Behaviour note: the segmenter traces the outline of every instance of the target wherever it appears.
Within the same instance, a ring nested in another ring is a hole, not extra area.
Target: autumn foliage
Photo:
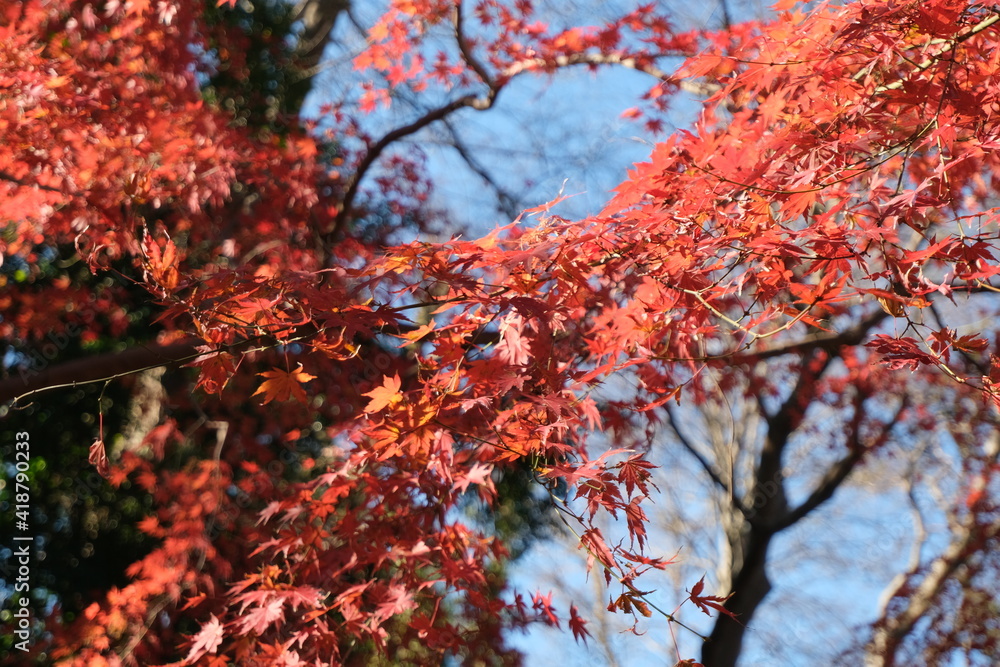
[[[156,545],[127,569],[128,583],[103,592],[71,620],[54,608],[39,646],[59,664],[345,664],[383,654],[414,663],[439,664],[443,655],[505,662],[517,660],[504,637],[532,623],[563,624],[584,640],[587,621],[544,594],[506,590],[502,570],[509,553],[502,540],[458,511],[470,502],[491,505],[502,473],[519,468],[575,532],[614,612],[648,616],[653,601],[640,576],[670,563],[648,540],[644,503],[654,492],[644,430],[670,401],[704,399],[704,369],[742,367],[809,349],[802,366],[816,379],[835,362],[840,371],[828,391],[851,385],[887,397],[910,372],[961,396],[1000,407],[1000,337],[958,329],[967,322],[995,317],[1000,216],[994,206],[1000,167],[1000,16],[991,6],[963,1],[857,2],[805,11],[781,1],[773,23],[735,25],[729,31],[678,33],[650,4],[598,26],[551,29],[535,19],[531,2],[392,1],[352,66],[370,77],[352,106],[327,106],[318,122],[278,114],[265,123],[203,94],[221,67],[237,78],[246,69],[237,32],[217,18],[232,9],[193,2],[28,2],[5,4],[0,27],[0,208],[4,262],[25,274],[3,285],[0,336],[20,350],[72,328],[92,342],[123,337],[156,350],[190,349],[167,360],[188,369],[169,397],[172,412],[123,451],[95,423],[91,458],[112,485],[143,490],[156,504],[138,526]],[[512,80],[573,66],[634,68],[657,77],[630,114],[654,131],[671,96],[692,81],[708,96],[694,126],[661,140],[592,218],[566,221],[543,205],[479,238],[424,242],[421,231],[438,223],[417,159],[392,149],[398,140],[453,114],[491,108]],[[371,136],[360,119],[392,101],[402,85],[442,101],[411,124]],[[986,549],[996,492],[990,468],[967,507],[985,526],[975,548]],[[693,581],[690,600],[707,613],[729,613],[725,600]],[[58,268],[50,253],[79,257],[102,285]],[[6,372],[28,392],[41,369],[24,360]],[[598,527],[600,514],[624,520],[629,537],[613,540]],[[635,393],[610,397],[603,389],[614,376],[635,379]],[[306,443],[313,449],[276,472],[281,451]],[[145,303],[143,340],[128,314]],[[45,393],[20,396],[17,403],[45,402]],[[170,453],[185,448],[194,454],[180,463]],[[675,74],[663,63],[687,57]],[[624,445],[607,449],[602,432]]]

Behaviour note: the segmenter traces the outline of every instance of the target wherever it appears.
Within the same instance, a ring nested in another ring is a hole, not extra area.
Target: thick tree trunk
[[[740,543],[729,545],[732,551],[729,589],[733,594],[725,606],[736,615],[736,620],[724,614],[719,616],[710,636],[703,646],[701,662],[706,667],[735,667],[743,649],[742,644],[750,620],[771,589],[771,583],[767,577],[766,568],[769,547],[773,533],[762,529],[748,528],[740,538]]]
[[[801,424],[819,378],[830,363],[830,356],[818,357],[814,351],[803,357],[802,370],[788,397],[773,414],[769,414],[762,401],[758,400],[760,414],[767,425],[767,432],[756,463],[749,492],[740,502],[728,498],[723,505],[724,527],[729,547],[729,576],[720,578],[721,587],[731,595],[725,606],[736,618],[720,613],[702,651],[702,664],[706,667],[735,667],[742,652],[745,633],[756,611],[772,588],[766,572],[769,547],[773,536],[828,498],[847,474],[835,480],[828,489],[819,488],[812,496],[822,496],[812,505],[791,510],[787,500],[782,461],[790,437]],[[731,494],[736,484],[730,481],[729,487]]]
[[[297,45],[298,65],[310,77],[315,74],[340,14],[348,9],[350,5],[349,0],[300,0],[295,9],[295,17],[302,22],[303,29]]]

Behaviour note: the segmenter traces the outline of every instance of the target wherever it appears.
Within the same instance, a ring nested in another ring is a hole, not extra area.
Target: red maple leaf
[[[700,609],[707,615],[711,616],[709,609],[713,609],[728,616],[736,620],[736,615],[731,611],[725,608],[724,604],[731,596],[722,597],[710,595],[702,596],[701,593],[704,588],[704,576],[694,586],[689,593],[689,599]]]
[[[578,641],[582,639],[586,645],[586,639],[590,634],[586,627],[588,621],[582,617],[578,615],[578,611],[576,605],[571,605],[570,610],[570,616],[568,624],[573,634],[574,638]]]
[[[108,458],[106,454],[104,440],[98,439],[90,446],[89,453],[88,462],[96,467],[99,474],[107,479],[110,474],[110,466]]]

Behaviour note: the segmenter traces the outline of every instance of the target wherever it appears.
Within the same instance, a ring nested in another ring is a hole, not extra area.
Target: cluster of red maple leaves
[[[773,24],[740,26],[721,35],[677,34],[649,5],[599,27],[552,31],[534,20],[531,2],[481,2],[465,17],[461,1],[393,1],[354,66],[382,72],[391,87],[367,86],[358,109],[326,108],[337,131],[357,137],[360,148],[324,165],[318,139],[304,132],[278,136],[240,127],[198,93],[208,34],[198,2],[29,0],[5,5],[0,26],[0,217],[7,221],[2,253],[32,262],[41,245],[71,244],[99,272],[124,258],[160,308],[160,344],[197,338],[196,385],[204,393],[289,406],[268,423],[275,441],[293,441],[305,418],[319,415],[335,450],[330,466],[298,482],[277,482],[263,460],[208,459],[167,474],[133,453],[110,465],[112,483],[132,480],[160,499],[160,510],[140,527],[163,542],[128,572],[133,582],[55,633],[53,657],[80,666],[171,659],[183,645],[186,664],[338,664],[363,645],[397,652],[415,642],[436,654],[481,655],[502,645],[502,632],[534,622],[560,623],[549,597],[501,596],[492,568],[506,556],[502,543],[460,519],[453,510],[471,493],[491,502],[494,470],[524,464],[577,532],[592,564],[611,588],[610,609],[649,614],[638,576],[667,562],[647,552],[644,501],[650,495],[650,465],[635,450],[590,451],[589,434],[626,430],[687,390],[697,399],[699,369],[778,355],[797,337],[834,334],[859,316],[897,319],[898,331],[875,335],[859,365],[885,363],[892,369],[930,369],[998,400],[997,342],[957,332],[931,313],[939,301],[970,300],[996,291],[998,216],[992,206],[1000,146],[999,13],[984,4],[952,0],[822,6],[806,15],[784,1]],[[563,220],[542,208],[479,239],[381,248],[351,236],[351,220],[372,197],[361,179],[396,136],[360,137],[351,116],[390,102],[392,85],[432,86],[452,100],[425,117],[426,125],[457,110],[489,108],[511,79],[573,65],[622,66],[654,72],[663,56],[697,53],[674,75],[663,74],[648,94],[650,121],[683,80],[699,80],[710,95],[693,129],[666,138],[625,180],[600,214],[584,220]],[[61,283],[43,294],[17,297],[0,325],[3,336],[29,338],[74,322],[74,303],[115,310]],[[596,400],[601,385],[618,373],[633,373],[641,390],[629,401]],[[456,49],[427,57],[423,40],[441,26],[453,26]],[[632,540],[608,541],[594,519],[601,512],[624,518]],[[166,609],[199,621],[201,630],[186,638],[155,620]],[[146,438],[158,448],[182,438],[178,424],[167,422]],[[703,608],[722,606],[697,585],[690,599]],[[574,636],[586,636],[585,622],[572,607],[567,620]],[[235,500],[244,495],[261,506],[250,519]],[[380,368],[364,358],[374,349],[387,350]],[[228,434],[252,443],[259,432]],[[359,387],[348,375],[369,372]]]

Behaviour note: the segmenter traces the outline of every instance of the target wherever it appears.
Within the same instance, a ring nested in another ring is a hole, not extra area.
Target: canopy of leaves
[[[190,2],[26,1],[0,9],[0,214],[4,268],[2,336],[10,347],[6,388],[22,409],[52,371],[45,341],[114,347],[135,371],[183,362],[189,370],[147,403],[169,411],[133,438],[105,433],[99,396],[92,436],[110,445],[109,483],[153,499],[126,581],[108,582],[72,615],[65,600],[50,615],[36,655],[66,664],[341,664],[381,654],[430,665],[449,655],[488,662],[515,660],[503,641],[511,629],[568,618],[573,635],[586,637],[586,623],[539,593],[529,600],[503,590],[503,540],[455,510],[471,502],[495,503],[502,475],[521,470],[572,526],[596,574],[612,587],[610,610],[645,615],[650,608],[640,575],[669,563],[645,550],[649,468],[635,450],[592,451],[590,435],[601,430],[640,443],[643,424],[677,396],[706,400],[699,373],[811,349],[805,366],[818,376],[836,356],[846,369],[842,380],[867,395],[885,392],[906,372],[1000,406],[1000,338],[959,332],[941,308],[958,309],[967,321],[996,317],[999,33],[995,8],[961,0],[823,5],[806,15],[790,6],[772,24],[741,24],[724,33],[679,33],[650,5],[596,26],[552,29],[536,20],[531,2],[391,1],[352,66],[371,75],[354,105],[325,108],[323,128],[296,122],[300,95],[280,77],[290,19],[270,3],[266,20]],[[387,149],[442,118],[492,107],[512,80],[575,65],[631,67],[659,77],[636,114],[657,118],[670,95],[694,80],[709,96],[695,125],[658,143],[647,162],[636,166],[598,216],[570,222],[537,209],[481,238],[392,245],[391,230],[404,222],[419,232],[436,220],[416,161]],[[366,135],[358,118],[387,104],[405,85],[443,103],[382,136]],[[966,510],[981,529],[966,547],[983,550],[996,537],[995,484],[986,474]],[[641,389],[628,400],[597,402],[595,392],[623,372],[635,375]],[[625,516],[631,539],[611,540],[600,531],[598,515]],[[729,611],[724,597],[703,594],[699,582],[690,597],[702,610]],[[67,265],[75,260],[107,280],[102,289]],[[676,75],[658,69],[668,56],[691,56]],[[943,619],[933,647],[959,646]],[[795,511],[777,507],[762,522],[786,523]],[[185,447],[198,453],[168,466],[159,462]],[[891,314],[898,328],[875,331]]]

